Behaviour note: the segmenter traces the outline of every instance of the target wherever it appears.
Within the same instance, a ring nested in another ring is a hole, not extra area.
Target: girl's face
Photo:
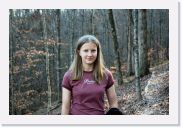
[[[92,67],[97,57],[97,47],[95,43],[89,42],[90,43],[86,43],[82,45],[79,51],[79,55],[81,56],[82,60],[83,66],[87,66],[92,65]]]

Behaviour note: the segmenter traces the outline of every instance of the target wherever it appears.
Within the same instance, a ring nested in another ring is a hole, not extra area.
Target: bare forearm
[[[69,115],[70,109],[71,96],[71,92],[65,88],[62,88],[62,107],[61,114],[64,115]]]
[[[118,104],[117,97],[115,90],[114,85],[108,89],[106,93],[107,93],[108,103],[109,101],[109,107],[111,108],[115,108],[113,107],[118,108]]]
[[[70,107],[65,105],[62,105],[61,115],[69,115],[70,109]]]
[[[109,104],[110,108],[118,108],[118,102],[116,97],[114,97],[109,100]]]

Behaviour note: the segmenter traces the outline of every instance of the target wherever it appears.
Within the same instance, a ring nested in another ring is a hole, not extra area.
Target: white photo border
[[[179,125],[180,116],[179,101],[179,85],[179,50],[179,30],[178,0],[169,1],[171,0],[129,0],[125,1],[113,0],[109,1],[103,0],[77,0],[74,2],[71,0],[59,0],[55,1],[35,0],[6,0],[1,5],[0,9],[1,25],[0,33],[1,37],[0,56],[1,61],[0,72],[1,87],[0,92],[1,109],[0,110],[0,123],[5,124],[48,124],[59,125],[63,124],[78,125],[131,125]],[[169,72],[169,115],[121,115],[123,116],[115,115],[102,115],[90,116],[86,115],[82,116],[74,115],[9,115],[9,9],[169,9]]]

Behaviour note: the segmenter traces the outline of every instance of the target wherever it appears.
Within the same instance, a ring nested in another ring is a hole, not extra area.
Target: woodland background
[[[115,10],[111,9],[49,9],[45,10],[37,9],[18,9],[14,10],[10,9],[9,12],[9,115],[18,115],[31,114],[35,115],[39,114],[60,114],[61,100],[61,90],[60,85],[63,75],[68,69],[73,59],[75,43],[80,36],[87,34],[93,34],[100,40],[106,66],[112,72],[115,79],[116,91],[118,96],[120,109],[126,114],[168,114],[169,112],[169,57],[169,10],[161,9],[147,9],[137,10],[119,9]],[[107,100],[104,108],[108,109]]]

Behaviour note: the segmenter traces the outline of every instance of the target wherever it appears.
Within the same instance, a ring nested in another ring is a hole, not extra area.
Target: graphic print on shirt
[[[95,84],[96,82],[97,81],[86,79],[84,80],[84,84],[90,85],[91,84]]]

